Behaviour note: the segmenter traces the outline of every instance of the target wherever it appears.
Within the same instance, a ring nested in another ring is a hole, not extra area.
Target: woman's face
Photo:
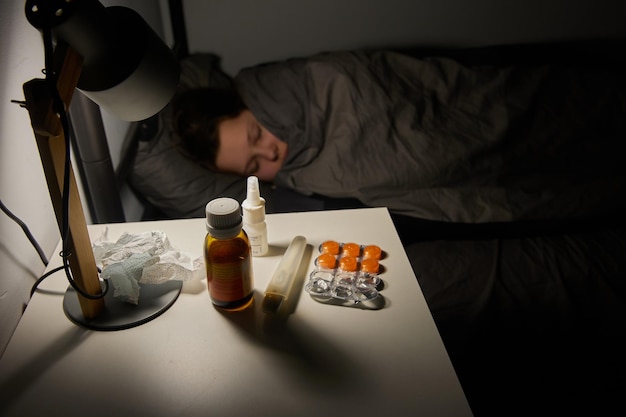
[[[284,161],[287,153],[287,144],[279,139],[258,123],[253,114],[248,110],[244,110],[237,117],[225,120],[220,123],[218,128],[219,146],[216,159],[216,166],[220,171],[233,173],[245,176],[255,175],[262,181],[273,181]]]

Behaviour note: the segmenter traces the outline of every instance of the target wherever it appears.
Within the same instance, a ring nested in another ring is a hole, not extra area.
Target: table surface
[[[131,329],[107,332],[87,330],[70,322],[63,313],[62,300],[68,284],[62,272],[47,278],[31,300],[0,362],[0,416],[54,415],[73,416],[324,416],[344,414],[357,416],[404,415],[427,416],[466,416],[472,414],[419,286],[386,208],[275,214],[266,216],[270,249],[268,256],[253,258],[255,291],[253,307],[241,312],[224,314],[211,305],[205,280],[186,282],[175,304],[155,320]],[[323,304],[311,298],[304,290],[319,244],[326,240],[379,245],[383,250],[384,308],[377,310]],[[292,313],[281,319],[261,311],[262,294],[287,247],[295,235],[307,237],[307,254],[294,288]],[[125,232],[164,231],[174,247],[200,257],[205,233],[204,218],[167,221],[94,225],[88,227],[93,240],[106,228],[113,239]]]

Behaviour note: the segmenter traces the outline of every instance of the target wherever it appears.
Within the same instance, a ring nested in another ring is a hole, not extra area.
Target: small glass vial
[[[239,202],[230,198],[218,198],[209,202],[206,206],[206,226],[208,232],[205,239],[204,253],[209,295],[214,305],[227,310],[238,310],[243,309],[250,305],[253,299],[253,276],[250,244],[247,236],[242,227],[242,219]]]

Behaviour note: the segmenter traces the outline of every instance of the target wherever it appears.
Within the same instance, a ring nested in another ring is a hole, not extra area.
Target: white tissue
[[[108,241],[108,229],[105,229],[101,236],[94,241],[93,248],[96,263],[101,269],[101,277],[108,280],[113,287],[115,297],[133,304],[139,304],[140,284],[159,284],[172,280],[187,281],[197,278],[202,278],[204,264],[201,257],[193,259],[190,254],[178,250],[172,246],[164,232],[160,231],[154,231],[135,234],[123,233],[116,242]]]

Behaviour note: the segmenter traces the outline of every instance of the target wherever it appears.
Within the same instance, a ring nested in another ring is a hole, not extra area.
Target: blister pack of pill
[[[381,267],[379,262],[384,254],[381,248],[375,245],[362,245],[355,243],[342,243],[330,240],[322,243],[319,248],[319,254],[315,260],[315,268],[311,273],[305,289],[313,298],[332,298],[355,303],[374,299],[378,296],[383,283],[380,277]]]

